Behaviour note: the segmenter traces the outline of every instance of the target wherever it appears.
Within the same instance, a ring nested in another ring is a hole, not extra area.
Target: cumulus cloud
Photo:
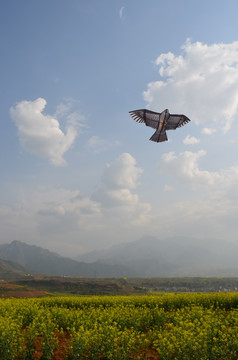
[[[187,135],[185,139],[183,141],[184,144],[187,145],[192,145],[200,143],[200,140],[193,136]]]
[[[131,189],[135,189],[137,185],[137,181],[139,177],[143,170],[137,167],[136,166],[136,160],[128,153],[122,153],[113,163],[107,164],[103,174],[101,184],[97,191],[93,194],[93,199],[99,202],[104,206],[109,207],[113,206],[130,205],[128,206],[134,205],[138,203],[138,194],[132,194]]]
[[[105,170],[103,175],[102,182],[107,188],[117,189],[124,188],[132,189],[136,188],[138,184],[137,180],[143,171],[142,169],[137,167],[135,158],[128,153],[123,153],[114,161],[106,166]]]
[[[34,242],[65,255],[72,255],[76,253],[109,246],[124,241],[137,240],[142,234],[157,234],[161,237],[172,236],[176,234],[205,236],[229,235],[231,239],[235,237],[238,212],[238,166],[233,166],[214,172],[210,172],[203,169],[200,163],[206,154],[203,149],[196,152],[185,151],[178,154],[172,152],[164,153],[160,160],[159,169],[166,174],[166,181],[164,187],[158,178],[157,190],[153,193],[155,204],[152,213],[150,204],[142,202],[138,193],[139,180],[143,170],[139,168],[134,157],[127,153],[122,154],[105,167],[99,187],[92,195],[83,193],[78,190],[51,187],[47,188],[38,187],[33,190],[27,189],[19,191],[14,206],[0,205],[0,234],[4,241],[11,241],[16,238],[30,243]],[[168,179],[167,175],[171,176],[174,182]],[[186,192],[181,191],[184,184]],[[189,192],[190,187],[197,190]]]
[[[35,242],[64,254],[75,254],[75,250],[79,252],[94,249],[98,247],[107,246],[120,242],[124,239],[126,241],[133,238],[135,234],[139,237],[143,228],[148,225],[151,206],[141,201],[135,190],[139,184],[139,178],[144,171],[136,165],[136,160],[128,153],[124,153],[105,167],[98,189],[92,194],[84,194],[78,190],[70,190],[65,188],[47,187],[39,187],[32,189],[22,189],[16,194],[15,204],[12,208],[0,204],[0,233],[3,238],[10,241],[16,238],[23,241]]]
[[[144,98],[148,103],[149,107],[160,112],[161,108],[169,108],[171,112],[180,112],[185,114],[198,125],[215,123],[225,132],[229,130],[238,111],[238,41],[226,44],[220,43],[209,45],[200,42],[192,43],[188,40],[182,47],[182,54],[177,56],[171,52],[161,55],[156,59],[155,64],[158,68],[160,78],[156,81],[149,83],[147,89],[144,93]]]
[[[10,111],[11,116],[17,127],[21,146],[27,151],[43,158],[47,158],[51,163],[57,166],[66,164],[63,156],[73,144],[77,135],[76,116],[71,114],[71,118],[69,117],[65,134],[61,129],[59,121],[53,116],[45,114],[43,112],[47,103],[45,99],[39,98],[34,101],[21,101],[16,106],[11,108]]]
[[[217,172],[210,172],[206,170],[201,170],[198,165],[198,162],[201,157],[205,156],[206,152],[203,150],[199,150],[198,152],[194,152],[186,151],[181,153],[177,155],[173,152],[166,153],[162,155],[161,161],[159,165],[160,170],[164,171],[164,172],[168,173],[175,178],[179,178],[180,180],[185,181],[191,182],[192,185],[214,185],[215,181],[220,179],[221,175]]]
[[[120,220],[122,216],[129,220],[129,213],[130,215],[130,221],[140,224],[144,223],[146,220],[146,215],[150,209],[150,205],[139,201],[139,195],[132,192],[138,185],[138,177],[142,174],[143,170],[137,167],[135,158],[128,153],[123,153],[114,161],[106,166],[102,178],[101,184],[92,196],[92,199],[100,203],[102,207],[107,210],[108,208],[112,215],[113,209],[119,212],[113,214],[114,218],[118,217]]]
[[[203,186],[207,187],[208,185],[213,186],[214,189],[222,189],[229,188],[238,182],[238,166],[232,166],[225,169],[221,169],[213,172],[211,171],[200,169],[199,164],[199,160],[206,155],[206,151],[202,150],[197,151],[199,152],[193,152],[189,151],[181,152],[178,156],[173,152],[166,153],[162,155],[161,160],[159,166],[160,171],[167,173],[175,179],[185,182],[190,183],[191,187]]]

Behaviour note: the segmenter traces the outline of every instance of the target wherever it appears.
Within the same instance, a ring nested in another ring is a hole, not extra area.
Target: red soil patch
[[[0,285],[0,297],[5,297],[3,298],[12,297],[18,298],[33,297],[39,297],[48,296],[48,295],[45,291],[41,290],[19,286],[12,284],[3,283],[1,284]]]
[[[0,291],[0,297],[5,298],[11,297],[18,298],[34,297],[38,297],[49,296],[48,294],[43,291],[37,290],[24,290],[14,291],[9,290],[11,291],[4,291],[4,293],[1,293]]]
[[[58,332],[56,335],[58,342],[58,349],[54,351],[54,356],[53,354],[52,360],[64,360],[67,353],[68,356],[70,354],[69,345],[70,339],[70,335],[66,332],[62,333]],[[41,344],[42,338],[39,338],[36,342],[36,352],[33,356],[33,360],[40,360],[40,359],[42,355],[42,348]],[[158,357],[153,350],[148,350],[144,358],[144,360],[158,360]],[[103,355],[98,358],[103,358]],[[135,355],[135,359],[137,358]]]
[[[0,283],[0,291],[5,290],[12,289],[16,290],[14,289],[18,289],[20,288],[16,285],[4,283]]]
[[[63,333],[58,332],[56,335],[58,343],[58,347],[54,352],[52,359],[53,360],[64,360],[66,354],[69,354],[69,350],[68,345],[69,345],[70,337],[67,333],[61,334]],[[35,352],[32,356],[32,360],[40,360],[43,354],[42,351],[42,346],[41,342],[45,340],[41,337],[40,337],[36,340],[35,347]]]
[[[62,334],[59,334],[58,337],[58,348],[54,353],[54,360],[63,360],[65,358],[64,356],[66,353],[69,354],[69,347],[68,347],[70,339],[69,335],[66,334],[65,333],[63,337]]]
[[[11,297],[18,298],[33,297],[37,297],[50,296],[43,291],[37,290],[24,291],[24,290],[22,291],[9,291],[2,295],[2,297]]]
[[[148,350],[145,357],[146,360],[157,360],[158,358],[158,357],[152,350]]]

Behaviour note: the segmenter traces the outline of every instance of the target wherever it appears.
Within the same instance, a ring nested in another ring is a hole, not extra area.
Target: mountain
[[[69,258],[63,257],[55,253],[37,246],[27,244],[23,242],[15,240],[9,244],[0,245],[0,259],[16,262],[33,272],[51,275],[70,276],[99,277],[115,277],[132,276],[134,275],[133,271],[123,265],[118,264],[105,264],[94,262],[89,264],[81,261],[80,262]]]
[[[9,244],[0,245],[0,259],[7,261],[11,261],[20,264],[15,266],[20,266],[17,271],[25,273],[39,273],[51,275],[93,277],[187,277],[218,276],[231,277],[238,276],[238,245],[217,239],[202,239],[183,237],[175,237],[163,240],[151,236],[147,236],[133,242],[120,244],[104,250],[90,252],[82,255],[75,260],[58,255],[58,254],[34,245],[29,245],[23,242],[15,240]],[[0,263],[0,276],[1,274],[1,261]]]
[[[17,263],[11,261],[1,260],[0,261],[0,279],[3,280],[9,280],[21,278],[25,277],[29,274],[29,270]]]
[[[175,237],[165,240],[161,240],[155,237],[148,236],[132,242],[120,244],[105,250],[95,251],[83,254],[76,259],[87,262],[95,262],[106,263],[112,265],[118,264],[129,267],[139,277],[194,276],[238,276],[238,245],[217,239],[207,239],[203,240],[195,238],[179,237]]]

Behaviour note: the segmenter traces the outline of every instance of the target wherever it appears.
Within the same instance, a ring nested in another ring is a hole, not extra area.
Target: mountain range
[[[89,264],[89,263],[78,261],[58,255],[58,254],[34,245],[29,245],[20,241],[15,240],[8,244],[4,244],[0,245],[0,259],[14,262],[20,264],[30,272],[45,274],[49,275],[70,276],[97,277],[113,277],[134,276],[133,272],[125,266],[119,265],[104,264],[95,262]]]
[[[107,249],[94,251],[83,254],[74,259],[64,257],[58,254],[34,245],[29,245],[23,242],[15,240],[8,244],[4,244],[0,245],[0,271],[1,265],[6,267],[6,261],[11,261],[11,267],[15,262],[16,271],[24,273],[25,272],[64,276],[101,277],[182,277],[221,276],[227,277],[238,276],[238,246],[237,244],[217,239],[206,239],[202,240],[197,238],[175,237],[163,240],[150,236],[146,236],[136,241],[118,244]]]
[[[96,261],[101,263],[114,264],[118,264],[129,267],[139,277],[198,276],[238,276],[238,246],[237,244],[217,239],[201,239],[184,237],[180,236],[161,240],[155,237],[147,236],[135,241],[128,243],[123,243],[104,250],[94,251],[78,256],[77,260],[88,262]]]

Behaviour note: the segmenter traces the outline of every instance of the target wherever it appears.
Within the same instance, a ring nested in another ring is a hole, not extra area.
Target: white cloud
[[[121,144],[120,143],[119,141],[111,142],[108,141],[100,138],[101,137],[95,136],[91,136],[88,141],[86,145],[86,147],[96,153],[97,153],[101,152],[105,150],[109,147],[113,146],[117,146]]]
[[[123,15],[125,7],[126,6],[122,6],[119,11],[119,15],[120,19],[123,19]]]
[[[39,193],[39,198],[36,194],[32,195],[35,200],[34,208],[37,209],[38,222],[40,231],[44,234],[55,233],[70,233],[73,231],[79,231],[80,227],[91,229],[95,227],[96,220],[100,217],[100,206],[86,195],[81,194],[79,190],[72,191],[65,189],[49,188],[51,189],[42,189]]]
[[[193,136],[187,135],[185,139],[183,141],[184,144],[187,145],[192,145],[200,143],[200,140]]]
[[[46,104],[46,100],[42,98],[39,98],[34,101],[22,101],[10,109],[11,116],[17,127],[21,146],[27,151],[43,158],[47,158],[51,163],[57,166],[66,164],[63,156],[73,144],[77,135],[76,117],[71,114],[71,116],[69,115],[66,133],[61,130],[59,122],[55,117],[43,113]]]
[[[128,223],[132,223],[142,225],[148,220],[146,216],[150,209],[150,205],[145,203],[141,203],[137,194],[132,193],[132,190],[138,186],[138,179],[143,171],[142,169],[136,166],[136,160],[128,153],[123,153],[113,162],[107,165],[103,173],[101,184],[95,193],[93,194],[92,199],[100,203],[103,209],[107,212],[109,211],[111,216],[118,220],[124,218]]]
[[[84,242],[87,237],[95,238],[98,231],[102,228],[100,204],[91,200],[89,196],[83,194],[77,190],[70,190],[62,188],[46,187],[39,187],[32,190],[26,189],[21,189],[17,196],[15,205],[10,207],[5,205],[0,204],[0,237],[6,242],[16,239],[33,244],[37,244],[43,247],[49,248],[66,256],[74,254],[75,249],[79,250],[85,248]]]
[[[87,126],[85,121],[85,117],[76,111],[72,112],[72,108],[74,108],[76,104],[78,107],[78,101],[75,100],[71,98],[66,98],[64,101],[57,106],[56,111],[54,115],[55,118],[60,119],[62,118],[67,120],[67,124],[70,125],[74,126],[78,131],[78,132],[82,132]]]
[[[128,153],[123,153],[113,162],[107,165],[104,171],[102,182],[107,188],[115,189],[119,188],[125,188],[132,189],[136,188],[138,184],[137,181],[140,175],[142,174],[143,170],[137,167],[135,158]]]
[[[72,98],[68,98],[66,99],[58,105],[57,106],[54,116],[55,117],[57,118],[61,117],[65,117],[68,113],[72,107],[74,103],[74,100]]]
[[[205,157],[206,153],[203,149],[196,152],[185,151],[178,154],[174,152],[170,152],[163,154],[157,168],[165,174],[165,179],[168,174],[173,181],[174,190],[172,194],[172,201],[168,193],[165,201],[163,204],[163,211],[158,212],[153,211],[154,216],[153,220],[151,215],[150,229],[155,233],[157,231],[163,236],[174,236],[176,228],[176,234],[191,236],[206,237],[214,237],[233,240],[237,240],[237,236],[236,225],[238,213],[238,166],[234,165],[226,168],[222,168],[217,171],[210,171],[203,169],[201,163],[207,163]],[[165,184],[164,191],[169,188]]]
[[[193,185],[214,185],[215,181],[220,180],[221,176],[218,172],[210,172],[205,170],[201,170],[198,165],[199,159],[207,153],[203,150],[199,150],[197,153],[188,151],[183,152],[177,155],[173,152],[163,154],[159,167],[160,170],[170,174],[174,178],[179,178],[180,180],[189,182]]]
[[[90,137],[90,138],[87,143],[87,147],[93,149],[93,151],[98,152],[102,151],[105,147],[106,141],[102,139],[97,136],[94,136]]]
[[[199,163],[206,154],[204,150],[196,152],[183,152],[179,154],[172,152],[167,153],[162,156],[159,166],[160,170],[171,176],[174,182],[168,181],[164,186],[158,181],[157,189],[154,195],[155,204],[152,213],[150,204],[142,202],[137,191],[139,180],[143,170],[138,167],[134,158],[128,153],[123,154],[106,166],[98,190],[93,194],[83,194],[78,190],[51,187],[47,188],[23,189],[18,194],[13,207],[0,204],[0,235],[5,242],[17,239],[42,246],[53,250],[65,255],[73,255],[80,252],[110,246],[117,243],[138,239],[142,234],[159,234],[159,238],[177,234],[203,236],[221,236],[226,235],[232,238],[236,232],[236,227],[238,212],[238,166],[234,166],[214,172],[204,171]],[[197,188],[187,196],[190,188]],[[182,192],[185,184],[186,193]]]
[[[72,255],[76,252],[85,251],[112,245],[119,242],[131,240],[135,235],[140,236],[141,232],[148,224],[151,205],[141,202],[138,195],[135,191],[142,171],[136,164],[136,160],[128,153],[124,153],[106,166],[98,190],[93,194],[84,194],[79,191],[53,187],[39,187],[32,189],[23,189],[16,191],[15,205],[11,207],[0,204],[0,236],[5,241],[11,241],[15,239],[37,244],[65,255]]]
[[[166,153],[162,155],[161,160],[158,166],[159,170],[168,174],[173,177],[173,178],[190,184],[192,188],[202,187],[207,188],[208,185],[212,186],[214,191],[228,189],[237,184],[238,178],[238,166],[233,166],[214,172],[209,171],[200,169],[199,164],[199,160],[207,154],[204,150],[200,150],[197,152],[192,152],[188,151],[182,152],[178,155],[173,152]]]
[[[216,129],[212,128],[203,128],[201,132],[203,133],[201,134],[210,135],[216,132]]]
[[[188,40],[182,48],[182,55],[177,56],[170,52],[159,56],[155,63],[158,68],[159,74],[162,80],[155,81],[148,84],[148,89],[144,93],[144,97],[151,109],[159,111],[165,108],[169,108],[171,112],[182,113],[186,115],[198,125],[216,123],[218,127],[222,127],[224,132],[229,130],[238,111],[238,40],[232,43],[226,44],[221,43],[209,45],[200,42],[192,43]]]

